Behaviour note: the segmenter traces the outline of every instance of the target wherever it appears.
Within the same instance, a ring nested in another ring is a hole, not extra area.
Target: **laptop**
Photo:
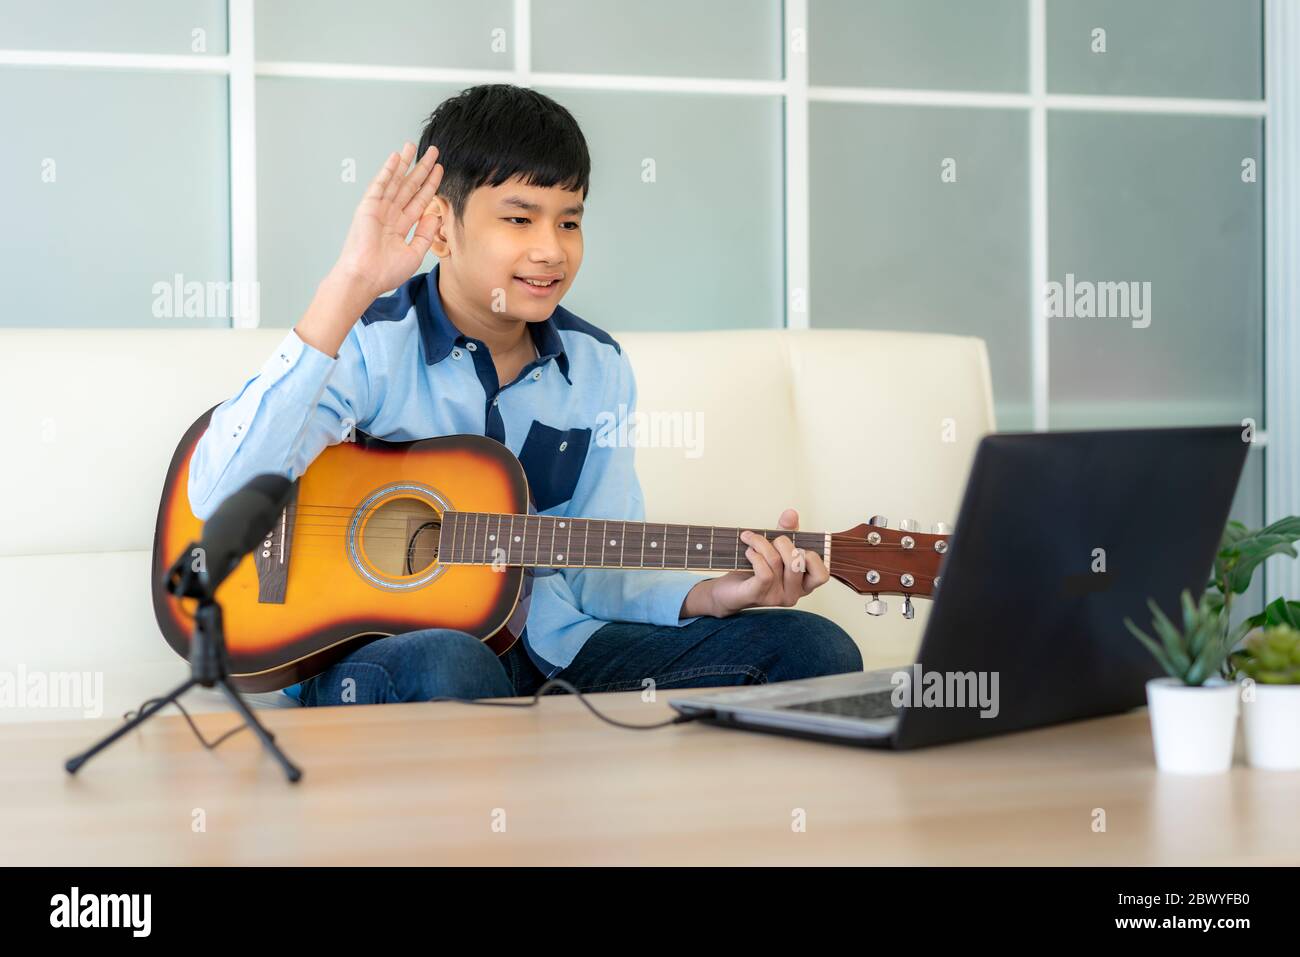
[[[1164,672],[1122,623],[1126,616],[1145,629],[1150,620],[1148,596],[1172,616],[1184,588],[1199,597],[1206,585],[1249,448],[1239,428],[1232,426],[989,435],[979,443],[916,662],[898,667],[752,686],[705,695],[667,699],[676,711],[715,725],[877,748],[906,749],[955,742],[1121,712],[1145,704],[1145,681]]]

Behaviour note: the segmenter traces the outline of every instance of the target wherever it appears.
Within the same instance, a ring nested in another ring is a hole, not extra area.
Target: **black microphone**
[[[213,593],[245,556],[260,544],[268,530],[273,528],[288,503],[292,482],[284,476],[276,473],[267,473],[256,476],[222,502],[204,525],[199,544],[207,573],[209,594]]]
[[[278,760],[291,783],[300,780],[302,773],[275,743],[273,735],[258,721],[230,680],[230,665],[220,604],[214,599],[217,588],[249,552],[258,547],[266,532],[272,529],[291,498],[293,483],[281,474],[267,473],[256,476],[222,502],[204,524],[199,543],[190,542],[165,574],[162,585],[168,593],[179,598],[198,599],[193,612],[182,611],[194,623],[186,655],[190,663],[190,678],[167,695],[145,701],[136,714],[90,749],[65,761],[65,769],[74,774],[85,762],[172,702],[188,716],[178,699],[192,687],[218,688],[229,700],[246,724],[256,733],[264,748]],[[161,623],[165,608],[155,592],[155,607]],[[204,739],[205,747],[216,747]]]

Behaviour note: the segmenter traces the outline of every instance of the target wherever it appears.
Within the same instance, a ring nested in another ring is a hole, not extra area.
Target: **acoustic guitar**
[[[319,673],[373,637],[435,627],[455,628],[478,637],[500,656],[506,653],[524,630],[533,577],[541,568],[672,569],[711,573],[751,568],[737,527],[668,524],[537,514],[531,510],[526,470],[503,444],[482,435],[454,435],[407,442],[388,442],[354,430],[349,440],[327,447],[293,485],[291,500],[255,551],[245,558],[219,588],[233,685],[245,692],[277,690]],[[878,517],[838,533],[753,528],[769,540],[788,534],[798,547],[820,554],[832,577],[864,596],[871,615],[885,612],[882,594],[903,595],[903,615],[912,617],[911,598],[933,596],[950,536],[942,524],[926,534],[907,521],[897,530]],[[187,491],[190,460],[212,414],[210,409],[189,428],[173,455],[160,501],[152,558],[154,610],[164,637],[177,654],[188,659],[195,600],[171,596],[165,586],[166,574],[183,549],[201,539],[202,521],[191,512]]]

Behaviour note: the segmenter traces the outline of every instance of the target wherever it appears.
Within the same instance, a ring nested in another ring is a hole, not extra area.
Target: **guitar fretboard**
[[[445,511],[442,517],[438,560],[445,564],[487,564],[550,567],[594,567],[636,569],[738,570],[752,568],[739,535],[744,528],[649,523],[630,521],[500,513]],[[829,560],[830,533],[751,528],[770,541],[782,535],[790,536],[795,545]]]

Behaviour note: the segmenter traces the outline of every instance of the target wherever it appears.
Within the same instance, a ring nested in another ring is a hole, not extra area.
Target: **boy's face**
[[[496,187],[484,186],[474,190],[468,199],[461,228],[443,230],[457,285],[465,296],[486,311],[526,321],[543,321],[551,315],[573,282],[583,257],[582,216],[582,192],[526,185],[517,177]],[[550,283],[544,286],[527,283],[525,278]],[[445,216],[450,217],[449,205],[442,201]]]

